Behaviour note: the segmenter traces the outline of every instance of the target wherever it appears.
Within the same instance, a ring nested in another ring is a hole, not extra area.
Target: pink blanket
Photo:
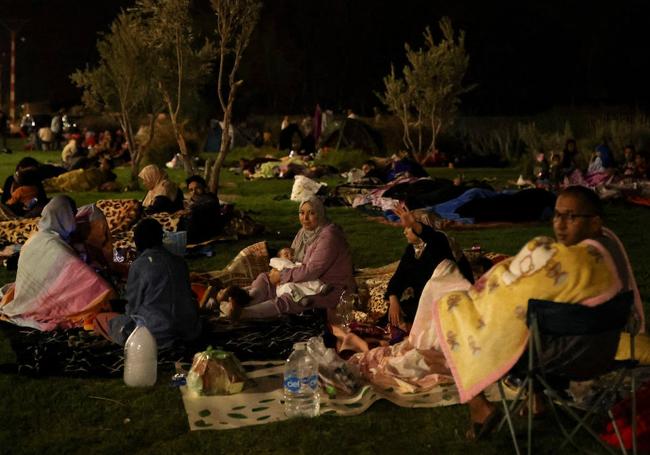
[[[74,251],[55,233],[47,231],[34,234],[24,246],[19,259],[16,282],[5,286],[0,304],[0,317],[18,325],[32,327],[43,331],[87,325],[113,295],[111,287],[78,257]]]

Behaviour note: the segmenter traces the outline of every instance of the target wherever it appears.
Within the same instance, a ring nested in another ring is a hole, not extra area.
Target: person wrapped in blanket
[[[184,342],[194,340],[201,335],[201,324],[198,313],[198,307],[192,294],[187,264],[182,258],[171,253],[162,246],[163,232],[161,225],[155,219],[145,218],[134,227],[134,239],[139,256],[132,264],[129,270],[126,288],[126,302],[125,315],[112,312],[99,314],[95,319],[94,330],[113,342],[123,345],[136,326],[136,319],[140,319],[153,335],[159,348],[172,345],[176,341]]]
[[[336,306],[343,291],[355,291],[356,287],[353,277],[352,259],[348,243],[341,228],[327,219],[323,203],[315,196],[299,204],[299,219],[302,227],[295,237],[292,243],[295,259],[302,264],[293,268],[285,268],[281,271],[273,269],[268,273],[262,273],[254,280],[249,290],[251,301],[249,305],[239,309],[232,305],[226,312],[227,316],[240,313],[242,319],[257,318],[269,318],[288,313],[296,314],[312,308],[324,308],[328,310],[328,317],[333,317]],[[279,295],[276,286],[289,283],[303,283],[319,279],[326,287],[326,292],[308,296],[296,301],[288,291]]]
[[[170,180],[166,172],[162,170],[155,164],[151,164],[144,167],[140,172],[138,176],[142,181],[144,187],[148,190],[142,203],[145,213],[150,214],[164,212],[173,213],[183,209],[183,196],[182,192],[175,183]]]
[[[386,317],[379,321],[381,326],[387,320],[390,324],[408,332],[415,317],[421,295],[425,285],[440,262],[445,259],[456,261],[446,235],[416,220],[415,216],[403,203],[392,209],[400,218],[401,223],[404,228],[404,235],[408,243],[397,268],[390,280],[384,297],[389,303],[389,308]],[[458,265],[466,279],[473,283],[473,275],[468,261],[466,260]]]
[[[2,291],[3,296],[0,305],[0,317],[18,325],[31,327],[44,331],[84,326],[90,328],[93,317],[106,306],[109,299],[115,294],[108,283],[83,261],[69,243],[76,226],[75,216],[76,206],[71,198],[59,195],[54,197],[44,208],[38,226],[38,231],[30,236],[21,251],[18,262],[16,282],[5,286]]]
[[[528,300],[532,298],[593,306],[602,304],[622,291],[634,291],[636,313],[642,328],[644,324],[643,309],[633,273],[623,246],[615,234],[603,227],[603,210],[598,196],[588,188],[573,186],[562,191],[556,201],[553,226],[557,241],[544,237],[537,237],[526,244],[516,256],[498,263],[472,286],[448,260],[442,261],[423,290],[414,324],[407,340],[387,348],[380,347],[352,357],[350,361],[358,365],[366,378],[374,383],[397,386],[408,391],[420,391],[438,384],[446,376],[452,375],[462,401],[469,403],[471,426],[466,435],[470,440],[480,438],[490,433],[500,419],[497,408],[486,399],[481,391],[509,372],[526,350],[528,334],[526,319]],[[550,368],[550,362],[573,363],[584,344],[580,339],[574,344],[559,344],[556,350],[545,355],[549,360],[545,364]],[[618,333],[615,339],[590,340],[598,346],[602,356],[589,360],[588,369],[614,359],[606,354],[616,349]]]
[[[583,279],[572,290],[573,298],[541,298],[566,302],[576,302],[589,306],[599,305],[621,291],[632,291],[634,295],[634,311],[643,332],[645,324],[644,311],[632,269],[623,245],[615,234],[603,227],[603,209],[601,201],[595,192],[584,186],[569,186],[558,194],[553,219],[553,228],[557,242],[572,251],[577,258],[580,248],[587,247],[587,254],[596,259],[595,263],[586,261],[575,275],[584,274]],[[548,340],[546,352],[541,353],[547,372],[559,367],[565,369],[570,365],[572,370],[606,371],[613,358],[612,349],[617,349],[619,333],[600,334],[597,339],[587,337],[572,337],[571,341],[558,343]],[[469,403],[472,425],[467,435],[469,439],[476,439],[490,432],[499,419],[499,414],[494,404],[488,402],[482,391],[485,380],[480,381],[464,381],[461,391],[461,399]],[[454,359],[444,340],[441,344],[451,368],[460,367],[454,376],[458,385],[463,368],[460,361]],[[568,264],[563,273],[559,264],[547,272],[556,278],[554,285],[574,281],[564,278],[571,270]],[[543,413],[543,401],[540,396],[535,396],[533,413]],[[585,344],[597,344],[597,348],[585,359]],[[589,290],[589,278],[593,284]],[[516,352],[523,350],[520,346]]]

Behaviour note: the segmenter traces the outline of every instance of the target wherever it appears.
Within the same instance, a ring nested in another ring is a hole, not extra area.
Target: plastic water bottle
[[[134,387],[143,387],[152,386],[156,383],[157,375],[157,347],[156,340],[148,329],[139,321],[137,327],[130,335],[126,341],[124,351],[125,360],[124,369],[124,381],[127,386]]]
[[[314,359],[309,355],[306,349],[306,343],[295,343],[293,352],[288,359],[285,366],[284,377],[284,400],[285,414],[289,417],[314,417],[319,414],[320,406],[320,401],[318,375],[318,365]]]

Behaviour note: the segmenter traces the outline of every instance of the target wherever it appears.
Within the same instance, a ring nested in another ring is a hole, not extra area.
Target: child
[[[299,302],[303,298],[307,296],[325,293],[327,286],[319,280],[313,280],[299,283],[289,283],[279,284],[276,289],[276,295],[289,294],[295,302]],[[275,269],[281,271],[285,269],[298,267],[302,264],[298,262],[293,262],[294,258],[294,253],[293,249],[288,247],[280,250],[277,257],[270,260],[270,266]]]
[[[225,314],[230,320],[235,321],[238,319],[241,313],[241,309],[251,303],[252,297],[245,289],[235,286],[229,286],[222,289],[217,293],[216,298],[221,312]],[[326,293],[330,288],[319,280],[314,280],[305,282],[280,284],[276,288],[276,295],[290,294],[292,299],[297,302],[307,296]],[[293,262],[294,256],[293,248],[283,248],[278,253],[278,257],[271,258],[270,262],[270,266],[275,269],[280,270],[287,268],[294,268],[302,265],[297,262]],[[208,302],[207,307],[211,309],[215,304]]]

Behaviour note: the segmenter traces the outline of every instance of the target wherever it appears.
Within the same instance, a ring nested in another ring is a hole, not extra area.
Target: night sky
[[[566,1],[477,2],[421,0],[388,1],[356,0],[270,0],[265,2],[261,19],[244,60],[241,76],[245,81],[238,110],[241,117],[249,113],[294,113],[311,112],[316,102],[335,110],[350,108],[368,116],[379,103],[374,93],[382,88],[382,78],[389,72],[391,61],[400,69],[404,62],[404,41],[418,48],[422,43],[422,32],[428,24],[437,35],[437,22],[444,15],[450,16],[455,27],[466,30],[466,47],[470,56],[470,67],[466,82],[479,84],[477,89],[463,98],[462,109],[465,114],[478,115],[532,114],[557,106],[590,106],[613,105],[647,109],[650,105],[650,68],[648,20],[650,9],[647,1],[588,2]],[[80,93],[69,81],[69,74],[98,60],[95,48],[98,32],[106,31],[121,7],[131,6],[133,1],[111,0],[0,0],[0,19],[12,27],[15,19],[26,19],[18,35],[17,101],[50,101],[53,108],[79,103]],[[0,62],[2,66],[2,101],[8,100],[9,32],[0,28]],[[199,29],[210,30],[215,21],[207,0],[196,0]],[[215,104],[214,89],[207,87],[204,94],[205,102]]]

